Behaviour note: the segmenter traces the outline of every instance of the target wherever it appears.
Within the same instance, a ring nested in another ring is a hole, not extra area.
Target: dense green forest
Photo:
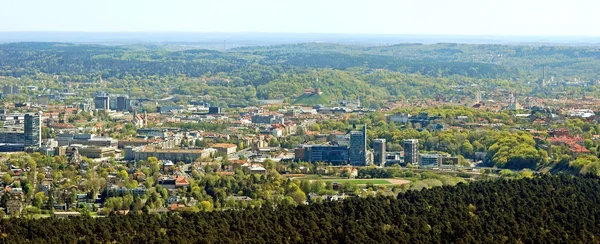
[[[495,45],[437,44],[428,45],[404,44],[385,46],[370,46],[323,44],[316,43],[259,47],[246,47],[221,51],[192,49],[184,50],[152,45],[112,46],[57,43],[11,43],[0,45],[0,77],[0,83],[16,83],[39,86],[52,90],[63,90],[66,84],[85,92],[102,91],[118,93],[127,93],[135,97],[147,97],[149,91],[151,96],[160,97],[167,93],[200,96],[218,103],[236,102],[254,104],[260,99],[286,99],[290,102],[302,95],[305,88],[320,88],[330,100],[357,99],[365,100],[367,106],[377,107],[376,103],[370,102],[382,99],[411,99],[434,98],[441,94],[449,98],[471,96],[477,91],[511,91],[520,94],[554,97],[558,94],[580,95],[584,92],[600,95],[600,90],[595,86],[586,86],[592,81],[598,79],[600,50],[596,47],[523,46]],[[547,87],[540,87],[538,83],[545,66],[547,80],[554,76],[556,80]]]
[[[90,242],[145,243],[149,242],[190,243],[239,243],[243,242],[272,243],[441,243],[599,243],[600,217],[599,179],[594,177],[561,176],[538,176],[530,179],[512,180],[482,181],[400,193],[397,198],[383,197],[353,198],[346,200],[272,209],[255,209],[192,213],[175,213],[167,215],[141,214],[131,213],[125,216],[112,215],[105,218],[43,219],[36,220],[20,218],[2,219],[1,239],[5,243],[36,242],[61,243]]]

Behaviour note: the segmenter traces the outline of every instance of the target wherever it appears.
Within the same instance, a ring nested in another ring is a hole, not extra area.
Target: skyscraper
[[[41,121],[42,113],[40,112],[36,114],[26,114],[24,118],[24,139],[25,137],[24,144],[25,148],[39,148],[41,145],[41,131],[42,119]]]
[[[351,165],[358,166],[362,166],[366,165],[366,157],[367,145],[366,141],[367,137],[366,134],[367,130],[367,126],[365,124],[362,131],[352,131],[350,134],[350,139],[349,160]]]
[[[375,139],[374,141],[373,139],[374,159],[374,164],[378,165],[383,166],[385,165],[386,155],[386,140],[384,139]]]
[[[408,139],[403,142],[404,153],[404,163],[407,164],[409,163],[413,165],[417,165],[418,163],[418,154],[419,156],[418,149],[418,140],[416,139]]]

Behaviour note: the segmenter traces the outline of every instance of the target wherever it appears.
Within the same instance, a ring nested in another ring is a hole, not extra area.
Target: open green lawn
[[[351,182],[357,184],[368,184],[370,183],[378,185],[385,184],[391,184],[388,180],[382,179],[322,179],[325,181],[332,181],[342,183],[347,182]]]

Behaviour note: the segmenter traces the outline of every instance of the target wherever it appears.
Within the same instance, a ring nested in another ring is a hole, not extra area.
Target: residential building
[[[350,139],[349,158],[350,164],[354,166],[363,166],[367,164],[367,148],[366,137],[367,127],[365,124],[362,131],[352,131],[350,134]]]
[[[404,154],[404,160],[405,164],[409,164],[414,165],[418,164],[418,159],[419,155],[418,150],[419,144],[417,139],[408,139],[403,142]]]
[[[377,139],[373,140],[373,146],[374,154],[373,152],[374,160],[374,164],[382,166],[384,166],[386,161],[386,140],[384,139]]]
[[[237,149],[237,145],[229,143],[220,143],[212,145],[212,148],[216,149],[219,153],[220,152],[228,154],[232,154],[235,153]]]

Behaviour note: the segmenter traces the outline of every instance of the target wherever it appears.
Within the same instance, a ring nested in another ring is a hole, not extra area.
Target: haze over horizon
[[[422,1],[399,1],[385,0],[368,2],[352,0],[346,1],[336,0],[322,1],[312,0],[284,2],[273,0],[258,0],[252,1],[230,0],[215,2],[177,0],[166,2],[155,0],[140,0],[120,1],[116,0],[96,1],[63,0],[49,1],[38,0],[18,1],[0,0],[0,32],[114,32],[135,33],[158,32],[226,33],[305,33],[411,35],[501,36],[559,36],[599,37],[600,33],[594,25],[600,22],[600,17],[595,12],[600,3],[587,0],[561,1],[553,0],[547,1],[535,0],[524,2],[518,0],[492,1],[463,0],[451,1],[436,0]]]

